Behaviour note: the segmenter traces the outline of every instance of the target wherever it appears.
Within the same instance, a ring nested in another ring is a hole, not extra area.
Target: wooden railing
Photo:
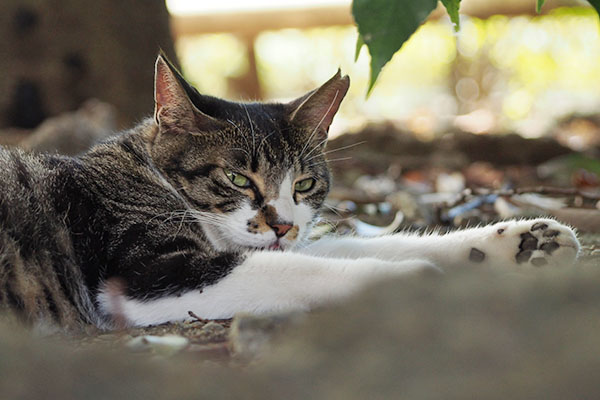
[[[323,26],[349,25],[354,23],[352,18],[350,4],[338,6],[314,6],[305,8],[250,11],[238,11],[188,15],[173,15],[171,21],[171,27],[174,38],[190,35],[223,32],[231,33],[239,37],[247,46],[250,68],[243,80],[238,83],[241,97],[258,99],[262,98],[255,62],[254,41],[262,31],[292,28],[304,29]],[[485,19],[498,14],[511,16],[520,15],[535,15],[535,0],[462,0],[460,14]],[[547,0],[542,11],[546,13],[555,8],[563,6],[582,6],[588,4],[581,0]],[[441,5],[430,15],[429,19],[438,19],[446,15],[445,10]]]

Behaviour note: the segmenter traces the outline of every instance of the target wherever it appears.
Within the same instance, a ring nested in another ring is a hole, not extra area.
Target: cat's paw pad
[[[495,255],[495,260],[491,260],[493,264],[508,263],[522,267],[567,266],[572,265],[575,261],[579,252],[580,245],[573,230],[567,226],[551,219],[536,219],[524,221],[510,221],[498,223],[490,227],[491,235],[487,239],[484,247],[488,247],[491,256]],[[472,248],[469,257],[471,261],[484,260],[488,254],[482,249]]]

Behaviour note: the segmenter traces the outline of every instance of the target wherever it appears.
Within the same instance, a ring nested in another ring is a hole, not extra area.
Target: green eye
[[[315,180],[312,178],[309,178],[302,180],[295,183],[294,188],[296,192],[305,192],[309,190],[314,186]]]
[[[228,170],[224,170],[224,171],[226,175],[233,184],[237,186],[242,188],[246,188],[250,187],[250,180],[246,177],[240,174],[235,173]]]

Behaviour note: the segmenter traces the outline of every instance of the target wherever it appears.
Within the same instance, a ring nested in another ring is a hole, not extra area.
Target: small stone
[[[531,262],[534,266],[539,267],[546,265],[548,263],[546,259],[541,257],[536,257],[538,258],[533,258],[532,257]]]
[[[178,353],[189,345],[189,340],[183,336],[170,334],[162,336],[147,335],[135,337],[126,342],[126,346],[133,351],[151,351],[157,354],[168,356]]]
[[[485,254],[485,253],[475,248],[472,248],[469,255],[469,259],[470,261],[479,263],[483,261],[484,261],[486,255]]]
[[[542,222],[537,222],[539,223],[535,223],[531,228],[531,231],[542,230],[544,230],[548,228],[548,226],[547,224]]]
[[[348,200],[344,200],[346,201],[342,201],[336,205],[336,210],[337,210],[342,213],[351,213],[356,212],[357,208],[358,208],[355,202]]]
[[[210,321],[203,326],[203,330],[212,334],[220,334],[226,331],[226,328],[219,324],[213,321]]]
[[[204,323],[203,321],[196,319],[188,319],[182,322],[181,321],[181,325],[185,327],[192,327],[190,326],[196,327],[200,326],[201,327]]]

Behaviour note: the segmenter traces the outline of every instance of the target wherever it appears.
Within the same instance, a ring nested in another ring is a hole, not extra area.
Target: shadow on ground
[[[345,304],[312,313],[284,330],[260,360],[247,364],[218,364],[201,360],[191,352],[185,352],[170,358],[142,355],[103,345],[75,346],[73,342],[62,343],[33,337],[6,323],[0,331],[0,397],[5,398],[78,398],[95,399],[118,398],[176,398],[315,399],[411,398],[450,399],[480,398],[493,399],[520,398],[567,399],[600,398],[600,388],[596,373],[600,367],[600,290],[600,272],[596,263],[591,262],[569,271],[535,271],[534,275],[478,270],[458,271],[439,276],[428,275],[383,283],[368,290]]]

